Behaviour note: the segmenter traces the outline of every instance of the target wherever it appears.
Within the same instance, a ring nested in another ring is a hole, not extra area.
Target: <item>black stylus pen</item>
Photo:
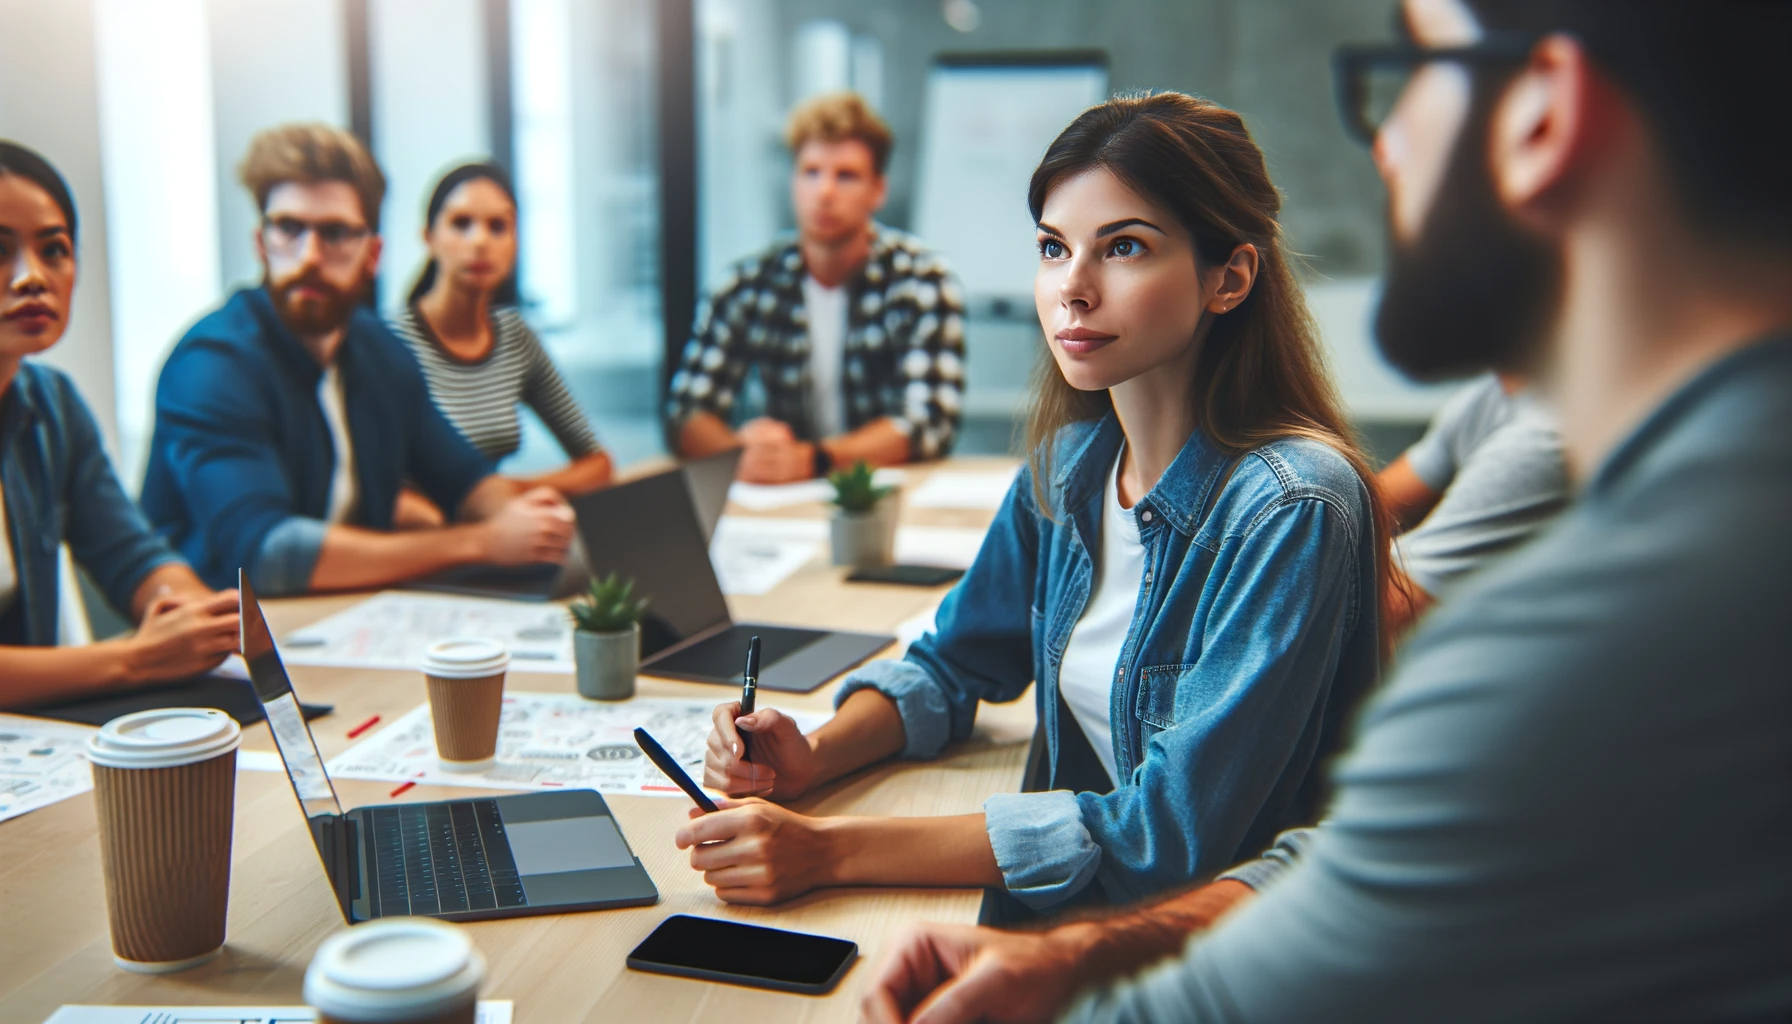
[[[756,635],[751,637],[746,657],[742,694],[740,702],[741,717],[753,713],[755,706],[760,653],[760,637]],[[743,760],[750,760],[749,736],[745,733],[739,732],[742,751],[741,756]]]

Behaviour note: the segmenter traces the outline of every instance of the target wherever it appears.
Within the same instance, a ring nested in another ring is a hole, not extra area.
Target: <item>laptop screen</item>
[[[291,684],[258,601],[243,572],[239,571],[239,607],[241,650],[285,770],[308,821],[309,830],[336,893],[346,920],[349,916],[353,868],[352,839],[343,827],[342,809]]]
[[[635,580],[635,593],[650,600],[642,625],[641,653],[644,658],[688,638],[731,622],[727,604],[717,579],[684,472],[674,469],[573,498],[589,567],[597,579],[613,573]]]
[[[744,449],[734,448],[708,457],[686,461],[681,466],[688,484],[692,503],[698,517],[705,545],[712,543],[718,523],[724,512],[730,487],[735,477]]]

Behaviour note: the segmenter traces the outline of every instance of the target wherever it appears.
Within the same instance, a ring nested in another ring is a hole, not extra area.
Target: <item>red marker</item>
[[[392,791],[389,796],[394,798],[402,794],[415,787],[416,783],[413,781],[407,781]]]
[[[347,732],[347,738],[354,739],[374,726],[381,720],[380,716],[376,714]]]

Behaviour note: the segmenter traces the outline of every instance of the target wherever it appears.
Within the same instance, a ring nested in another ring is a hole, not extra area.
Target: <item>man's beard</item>
[[[1391,230],[1387,278],[1375,325],[1379,347],[1389,362],[1409,376],[1424,382],[1494,370],[1531,373],[1549,321],[1560,301],[1561,261],[1558,251],[1513,223],[1499,204],[1489,172],[1486,143],[1491,102],[1478,101],[1466,119],[1434,201],[1414,243],[1401,244]],[[1494,89],[1476,88],[1482,98],[1494,94]]]
[[[292,331],[301,336],[315,336],[328,334],[343,327],[366,292],[367,285],[365,281],[349,290],[343,290],[325,280],[316,272],[303,272],[277,282],[264,266],[264,278],[277,313]],[[312,288],[323,294],[316,296],[295,296],[293,291],[302,286]]]

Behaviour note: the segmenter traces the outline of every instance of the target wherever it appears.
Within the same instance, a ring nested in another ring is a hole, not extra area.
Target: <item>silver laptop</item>
[[[598,793],[585,789],[498,797],[390,804],[343,811],[251,586],[240,571],[241,652],[343,917],[351,924],[380,917],[409,915],[470,920],[647,905],[658,901],[658,891]]]

